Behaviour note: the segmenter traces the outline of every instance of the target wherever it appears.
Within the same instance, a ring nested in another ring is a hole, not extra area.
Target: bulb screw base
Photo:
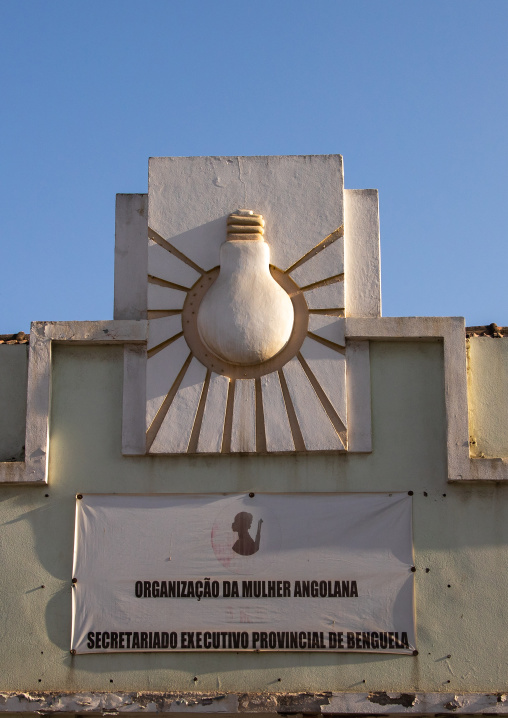
[[[265,222],[262,215],[246,209],[239,209],[229,215],[227,221],[227,240],[263,240]]]

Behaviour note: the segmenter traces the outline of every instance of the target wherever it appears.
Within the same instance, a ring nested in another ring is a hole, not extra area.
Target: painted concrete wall
[[[54,346],[49,486],[0,487],[0,570],[2,577],[0,621],[0,690],[197,691],[505,691],[507,651],[505,638],[508,572],[503,570],[508,533],[506,485],[447,485],[446,478],[443,354],[440,342],[371,343],[371,353],[374,450],[372,454],[284,457],[121,457],[122,351],[120,347]],[[414,529],[418,657],[371,654],[144,654],[70,655],[71,603],[71,576],[75,499],[77,492],[235,492],[388,491],[414,491]]]
[[[485,337],[474,337],[468,340],[468,384],[469,418],[471,441],[471,455],[478,457],[508,457],[508,339]]]
[[[21,461],[24,457],[27,381],[28,345],[13,344],[0,346],[0,461]]]

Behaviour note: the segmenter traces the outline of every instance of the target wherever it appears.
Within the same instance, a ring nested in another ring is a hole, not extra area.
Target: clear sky
[[[346,187],[380,190],[383,315],[461,315],[469,325],[494,322],[508,326],[507,180],[508,176],[508,0],[173,0],[89,0],[85,3],[66,0],[4,0],[0,3],[1,187],[0,239],[1,243],[0,333],[28,331],[31,320],[112,319],[115,193],[146,192],[148,156],[302,154],[341,153],[344,157]]]

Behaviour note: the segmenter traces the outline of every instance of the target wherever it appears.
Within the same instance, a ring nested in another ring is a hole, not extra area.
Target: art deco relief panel
[[[341,156],[296,157],[208,158],[157,158],[149,161],[147,314],[149,325],[146,371],[146,450],[151,454],[257,452],[342,451],[347,449],[346,377],[344,326],[345,306],[343,178]]]

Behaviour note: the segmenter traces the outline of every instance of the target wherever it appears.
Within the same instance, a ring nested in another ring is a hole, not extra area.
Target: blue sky
[[[117,192],[146,192],[148,156],[296,154],[343,154],[346,187],[380,189],[383,310],[385,316],[424,315],[465,316],[468,324],[508,324],[507,273],[508,146],[507,133],[508,3],[504,0],[427,0],[423,1],[373,0],[150,0],[52,1],[3,0],[0,6],[1,176],[0,240],[1,244],[0,333],[28,331],[30,320],[109,319],[113,313],[114,196]]]

